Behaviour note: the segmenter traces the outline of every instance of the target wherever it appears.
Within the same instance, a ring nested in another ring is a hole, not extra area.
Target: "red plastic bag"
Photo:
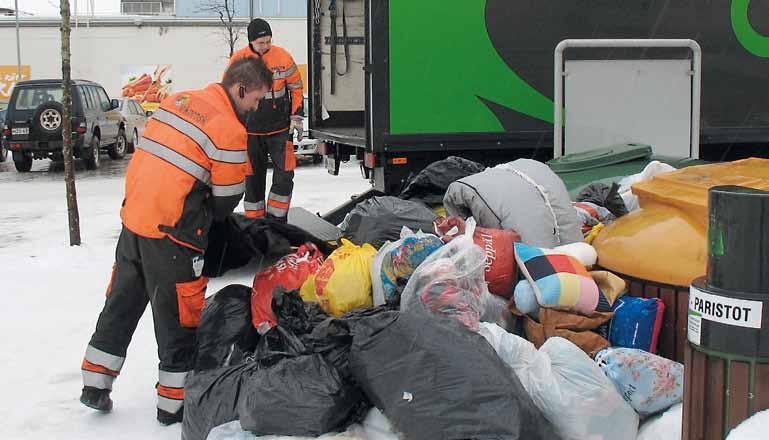
[[[515,230],[504,230],[476,227],[473,237],[474,242],[483,249],[486,255],[485,278],[488,284],[489,291],[493,294],[507,298],[512,297],[517,279],[517,272],[515,260],[513,243],[522,241],[520,236]],[[457,237],[463,235],[465,231],[465,221],[459,217],[438,218],[435,222],[435,230],[445,244]]]
[[[299,248],[296,253],[284,257],[267,269],[257,274],[254,280],[251,299],[252,323],[259,333],[263,334],[276,325],[277,321],[272,310],[272,296],[274,288],[281,287],[288,291],[300,289],[309,276],[317,273],[324,261],[323,255],[313,243],[307,243]]]

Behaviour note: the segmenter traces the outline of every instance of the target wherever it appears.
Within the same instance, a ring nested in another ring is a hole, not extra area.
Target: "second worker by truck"
[[[247,176],[244,207],[246,216],[253,218],[267,217],[286,221],[294,185],[293,181],[296,162],[291,135],[296,131],[300,140],[302,133],[303,98],[303,86],[301,75],[293,58],[285,49],[272,44],[272,31],[270,26],[265,20],[256,18],[248,26],[248,46],[235,52],[230,59],[230,65],[237,60],[250,57],[262,59],[273,74],[273,84],[258,109],[250,114],[247,121],[248,137],[248,156],[252,169],[252,175]],[[272,161],[273,169],[272,184],[267,199],[265,200],[268,154]]]

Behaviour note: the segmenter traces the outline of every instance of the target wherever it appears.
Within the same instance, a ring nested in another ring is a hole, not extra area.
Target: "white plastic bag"
[[[730,432],[726,440],[763,440],[767,438],[767,429],[769,426],[769,410],[765,410],[755,414],[742,422]]]
[[[682,416],[683,418],[682,404],[680,403],[673,406],[663,413],[650,418],[643,423],[638,433],[637,440],[681,440],[682,434]],[[755,440],[757,440],[764,437],[756,437]]]
[[[466,221],[465,235],[453,240],[433,253],[418,267],[409,280],[402,294],[401,301],[401,310],[405,311],[421,302],[432,313],[439,313],[456,319],[472,330],[478,331],[481,317],[489,291],[484,276],[486,257],[484,250],[476,244],[473,239],[476,223],[472,217]]]
[[[568,340],[558,337],[548,339],[538,352],[527,340],[506,332],[494,324],[482,323],[480,332],[495,349],[502,360],[511,367],[537,406],[554,426],[564,440],[635,440],[638,428],[638,417],[634,410],[625,402],[602,371],[582,350]]]
[[[651,161],[644,169],[641,173],[625,177],[619,183],[620,187],[618,191],[624,202],[629,212],[632,212],[639,209],[639,204],[638,197],[632,193],[632,185],[636,183],[650,179],[658,175],[673,171],[675,171],[675,168],[667,164],[657,161]]]

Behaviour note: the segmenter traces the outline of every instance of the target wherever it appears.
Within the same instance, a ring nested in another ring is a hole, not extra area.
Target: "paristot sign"
[[[710,294],[691,286],[689,298],[688,325],[688,338],[692,343],[700,345],[702,319],[727,325],[760,329],[762,322],[763,303],[759,301],[736,299]]]

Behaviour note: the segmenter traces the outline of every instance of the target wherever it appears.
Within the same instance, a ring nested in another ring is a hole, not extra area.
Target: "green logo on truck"
[[[741,45],[748,51],[754,55],[765,58],[769,58],[769,36],[762,35],[756,31],[750,23],[749,10],[750,0],[732,0],[731,7],[731,20],[733,29],[736,36]]]

